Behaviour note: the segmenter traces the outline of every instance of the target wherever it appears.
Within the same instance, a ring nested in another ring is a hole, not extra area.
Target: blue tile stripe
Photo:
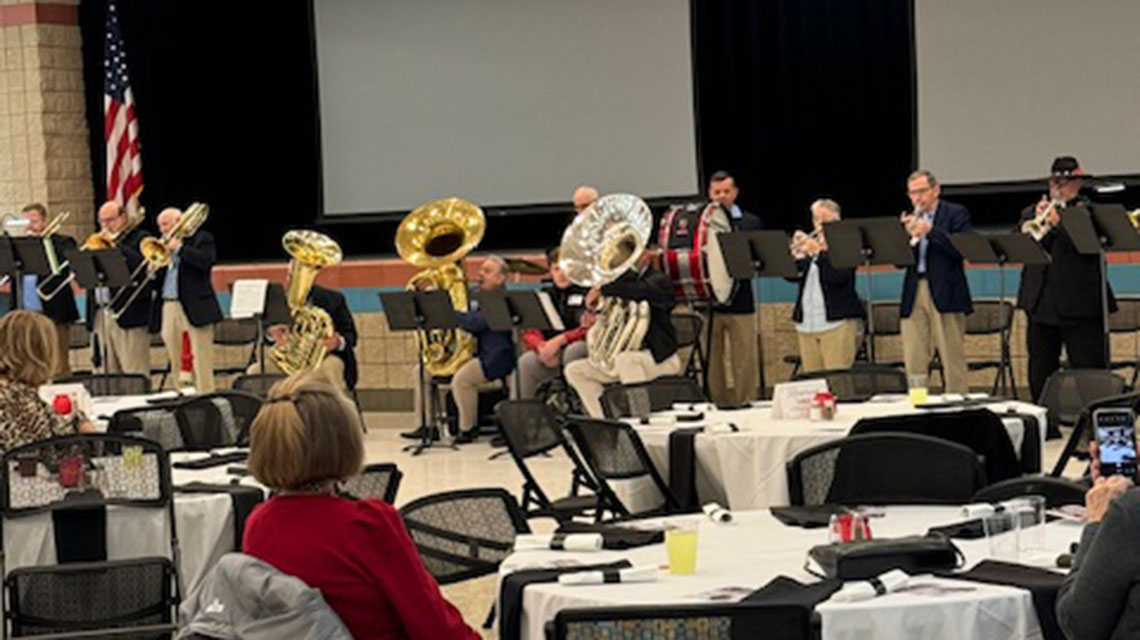
[[[904,273],[900,271],[870,273],[859,273],[857,284],[859,295],[865,299],[869,286],[873,286],[874,302],[899,301]],[[379,296],[380,292],[401,291],[403,287],[351,287],[342,289],[351,311],[356,313],[382,312]],[[1001,270],[991,267],[967,268],[967,276],[972,295],[975,299],[999,297],[1000,292]],[[752,281],[753,290],[759,300],[765,303],[791,303],[795,301],[797,288],[795,283],[776,278]],[[1109,264],[1109,280],[1116,295],[1140,295],[1140,264]],[[1016,294],[1020,279],[1021,268],[1008,268],[1004,270],[1005,294],[1011,300]],[[217,295],[223,310],[228,310],[230,302],[230,293],[220,291]],[[538,283],[510,283],[510,289],[533,289],[539,287]],[[78,296],[80,313],[85,309],[83,296]]]

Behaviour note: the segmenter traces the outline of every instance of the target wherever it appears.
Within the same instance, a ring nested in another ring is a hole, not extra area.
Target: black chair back
[[[76,322],[69,325],[69,350],[82,349],[91,346],[91,333],[83,322]]]
[[[1130,408],[1140,416],[1140,392],[1131,392],[1100,398],[1090,402],[1080,410],[1073,429],[1050,475],[1059,478],[1063,475],[1066,467],[1070,459],[1075,456],[1082,459],[1087,456],[1088,438],[1093,431],[1092,418],[1094,411],[1100,408]]]
[[[1014,310],[1014,304],[1009,301],[987,300],[973,300],[973,312],[966,316],[966,333],[972,335],[978,335],[997,334],[1011,327]]]
[[[1026,495],[1040,495],[1046,498],[1046,507],[1052,509],[1067,505],[1084,505],[1085,495],[1090,487],[1066,479],[1047,476],[1027,476],[993,484],[980,490],[973,498],[971,502],[999,502]]]
[[[234,415],[229,399],[222,395],[208,394],[187,399],[176,406],[174,413],[185,449],[199,451],[232,446],[237,442],[240,428]]]
[[[1037,404],[1046,407],[1048,420],[1048,434],[1049,438],[1060,437],[1060,426],[1070,427],[1075,426],[1084,408],[1094,401],[1123,394],[1128,390],[1128,385],[1121,377],[1105,369],[1060,369],[1052,374],[1046,381]]]
[[[671,315],[671,320],[676,333],[678,350],[689,349],[683,371],[685,376],[696,378],[702,373],[703,355],[702,343],[704,322],[703,317],[699,314],[687,312],[679,312]]]
[[[339,483],[338,490],[344,496],[355,499],[375,499],[394,504],[400,483],[403,475],[395,463],[373,463],[365,466],[360,473]]]
[[[907,377],[905,371],[894,367],[878,365],[857,364],[852,369],[825,370],[802,373],[796,376],[794,380],[826,379],[830,391],[840,402],[855,402],[864,401],[877,394],[908,393]]]
[[[951,412],[934,412],[861,419],[852,428],[848,435],[890,432],[909,433],[930,436],[967,446],[984,459],[987,480],[995,483],[1021,476],[1021,467],[1006,429],[1000,417],[988,409],[971,409]],[[1037,442],[1034,434],[1026,433],[1023,440]]]
[[[628,417],[644,417],[653,412],[671,409],[673,402],[704,402],[705,398],[700,386],[694,379],[685,377],[666,376],[648,382],[624,385],[614,385],[604,389],[601,402],[606,418],[613,419]]]
[[[425,567],[441,586],[496,572],[502,560],[512,552],[516,535],[531,532],[523,513],[512,494],[501,488],[485,488],[450,491],[422,497],[403,506],[400,511],[409,534],[414,542]]]
[[[853,505],[877,504],[963,504],[985,485],[984,470],[976,454],[967,447],[941,439],[905,433],[876,433],[852,436],[807,449],[796,455],[787,465],[791,504],[798,506],[828,504]]]
[[[152,393],[150,377],[140,374],[117,374],[90,374],[67,376],[54,382],[61,383],[82,383],[92,396],[113,396],[142,395]]]
[[[108,426],[108,433],[136,435],[158,443],[166,451],[181,449],[185,446],[174,411],[179,402],[172,402],[167,404],[155,405],[116,411],[112,416]]]
[[[589,640],[614,637],[631,638],[758,638],[764,640],[808,640],[813,637],[809,608],[803,606],[748,603],[718,604],[606,607],[575,609],[565,609],[558,612],[552,625],[554,640]]]
[[[273,385],[287,377],[285,374],[277,373],[263,373],[261,374],[246,374],[240,375],[232,382],[232,389],[234,390],[247,392],[261,398],[266,398]]]
[[[602,506],[622,517],[681,512],[680,504],[655,467],[636,431],[627,423],[605,420],[598,420],[575,416],[570,418],[567,425],[597,484]],[[663,498],[661,505],[652,509],[634,511],[621,501],[611,485],[611,481],[640,479],[648,478],[655,486]]]

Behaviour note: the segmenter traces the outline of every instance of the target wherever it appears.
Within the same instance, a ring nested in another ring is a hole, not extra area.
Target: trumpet
[[[1056,198],[1052,198],[1049,202],[1048,206],[1039,214],[1032,219],[1025,221],[1021,227],[1021,232],[1031,235],[1035,241],[1040,242],[1045,235],[1051,230],[1052,225],[1048,220],[1053,211],[1064,207],[1064,203]]]
[[[900,217],[900,220],[910,237],[909,243],[911,247],[917,246],[921,241],[922,235],[913,231],[912,228],[913,223],[917,221],[917,213],[913,211],[909,213],[904,212]]]
[[[793,235],[789,247],[789,251],[796,260],[800,260],[809,257],[814,257],[815,254],[812,254],[807,251],[805,245],[809,241],[813,241],[819,243],[823,241],[823,236],[822,229],[816,228],[809,234],[801,230],[797,230]]]

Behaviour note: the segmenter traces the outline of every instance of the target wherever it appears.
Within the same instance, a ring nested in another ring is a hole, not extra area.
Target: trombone
[[[134,302],[154,277],[158,270],[170,266],[173,257],[166,245],[174,238],[184,239],[193,235],[206,220],[209,213],[209,206],[202,203],[192,203],[174,226],[159,239],[152,237],[143,238],[138,249],[144,259],[131,274],[129,284],[118,291],[109,304],[111,318],[117,320]],[[144,278],[138,280],[145,269],[146,273]],[[125,301],[120,304],[125,294]]]
[[[67,277],[59,284],[53,287],[49,287],[53,279],[62,274],[69,266],[69,261],[59,262],[53,239],[53,235],[59,232],[63,224],[71,215],[71,211],[65,211],[56,215],[48,224],[40,234],[51,273],[37,287],[37,294],[42,300],[47,301],[53,298],[74,279],[74,275]]]

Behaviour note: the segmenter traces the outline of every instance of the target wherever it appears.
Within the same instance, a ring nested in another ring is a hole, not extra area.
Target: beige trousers
[[[334,384],[348,395],[348,391],[344,377],[344,361],[339,357],[327,355],[318,366],[317,371],[321,372]],[[282,373],[273,359],[269,357],[267,350],[265,361],[265,368],[267,373]],[[246,373],[253,375],[261,373],[261,363],[256,361],[246,368]]]
[[[107,373],[118,373],[139,374],[150,377],[150,337],[147,327],[124,329],[114,320],[110,318],[105,309],[98,309],[94,321],[94,330],[100,337],[105,354],[102,370]]]
[[[194,386],[199,395],[215,391],[213,345],[213,324],[195,328],[186,317],[181,301],[165,300],[162,305],[161,337],[166,347],[171,364],[171,374],[170,378],[172,386],[177,386],[182,357],[182,332],[188,332],[193,360]]]
[[[859,322],[854,319],[845,319],[839,326],[827,331],[805,333],[797,332],[798,343],[801,361],[801,371],[805,373],[822,370],[848,369],[852,367],[855,357],[859,331]]]
[[[622,352],[615,359],[617,377],[608,375],[590,363],[588,359],[577,360],[566,365],[564,374],[567,381],[576,391],[588,414],[595,418],[601,418],[605,415],[600,401],[604,386],[608,383],[619,382],[623,384],[632,384],[649,381],[663,376],[678,375],[682,372],[682,363],[679,356],[675,353],[658,364],[649,350]]]
[[[756,398],[759,373],[757,334],[754,314],[713,313],[711,343],[709,349],[709,389],[715,403],[737,405]],[[733,378],[733,388],[728,389],[726,369],[731,366]]]
[[[968,391],[968,372],[964,346],[966,321],[964,313],[940,313],[935,306],[926,279],[919,279],[917,285],[914,306],[910,317],[901,319],[900,325],[907,376],[928,374],[930,362],[936,348],[942,361],[946,392],[963,394]]]
[[[70,324],[64,323],[54,323],[55,332],[59,356],[54,374],[55,377],[63,377],[70,374]]]
[[[481,388],[489,382],[485,377],[478,358],[472,358],[462,365],[451,377],[450,390],[458,410],[458,426],[460,430],[467,431],[477,427],[478,411],[478,396]],[[414,411],[421,416],[421,423],[425,423],[421,411],[423,395],[430,394],[430,380],[422,377],[419,363],[413,366]],[[427,408],[429,415],[435,415],[434,398],[429,398]]]

